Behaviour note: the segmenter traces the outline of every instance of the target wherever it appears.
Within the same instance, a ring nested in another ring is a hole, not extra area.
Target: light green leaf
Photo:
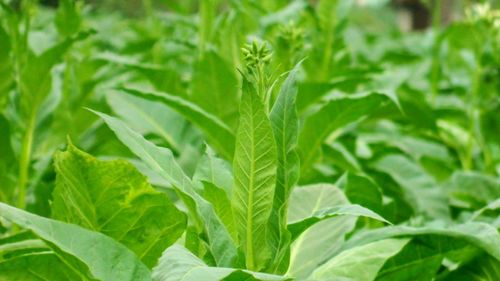
[[[56,184],[53,194],[52,217],[58,220],[79,225],[88,229],[106,234],[128,247],[136,253],[144,263],[150,267],[154,266],[164,249],[173,244],[183,234],[186,224],[186,216],[172,204],[167,196],[154,190],[148,183],[146,178],[137,171],[133,165],[123,160],[107,161],[101,161],[79,150],[69,143],[66,151],[55,154]]]
[[[153,92],[145,92],[128,88],[122,90],[129,94],[146,99],[163,103],[175,110],[199,128],[204,134],[211,145],[228,160],[232,159],[234,148],[235,137],[231,129],[224,123],[214,115],[207,112],[198,106],[177,96],[173,96],[165,93]]]
[[[301,160],[301,172],[307,171],[312,166],[319,155],[321,146],[324,140],[333,132],[349,124],[357,121],[380,108],[388,99],[386,96],[374,93],[374,94],[352,96],[336,98],[331,100],[320,108],[318,111],[307,117],[299,136],[299,145]]]
[[[266,242],[266,234],[269,217],[272,209],[276,174],[276,146],[270,122],[267,116],[263,102],[258,95],[254,86],[243,77],[243,95],[240,107],[240,120],[236,142],[236,146],[233,163],[233,171],[235,182],[233,191],[232,204],[238,236],[246,258],[246,267],[251,270],[262,270],[271,256]]]
[[[273,271],[283,273],[288,266],[290,235],[286,228],[286,223],[288,207],[288,200],[291,188],[298,182],[300,167],[298,155],[296,150],[298,135],[298,120],[295,103],[297,94],[296,75],[300,68],[299,62],[290,73],[281,88],[277,99],[273,106],[270,115],[270,119],[273,132],[277,147],[277,176],[269,229],[270,244],[272,252],[272,260],[271,265],[275,267]]]
[[[134,96],[117,92],[112,92],[106,96],[107,102],[115,114],[125,121],[133,128],[143,135],[149,134],[153,134],[158,136],[167,143],[174,152],[180,152],[182,148],[187,140],[183,139],[183,135],[186,134],[186,126],[188,123],[182,116],[165,105]]]
[[[61,251],[72,257],[77,259],[87,266],[89,271],[94,278],[105,281],[124,280],[132,280],[145,281],[152,280],[148,268],[143,264],[140,261],[134,253],[108,236],[82,228],[78,226],[38,216],[2,203],[0,203],[0,216],[22,227],[30,230],[44,240],[54,245]],[[71,259],[65,262],[73,264]]]
[[[210,249],[218,266],[231,266],[238,265],[238,252],[234,243],[227,229],[216,214],[212,205],[204,199],[196,192],[194,184],[185,174],[175,161],[174,157],[171,151],[165,148],[159,147],[148,141],[134,131],[129,128],[120,120],[103,113],[96,112],[115,133],[120,140],[135,154],[147,164],[150,168],[170,182],[174,187],[188,209],[190,213],[190,217],[193,221],[199,230],[205,230],[208,237]]]
[[[293,221],[289,223],[288,228],[292,236],[292,240],[296,239],[303,232],[314,224],[323,220],[342,215],[357,216],[362,216],[373,219],[378,220],[382,222],[389,223],[388,221],[383,218],[379,215],[370,210],[359,205],[354,204],[352,205],[344,205],[336,206],[328,208],[315,212],[312,216],[307,218],[300,221]]]
[[[233,281],[247,280],[262,281],[275,281],[290,280],[290,278],[245,270],[219,267],[208,267],[206,264],[180,245],[175,245],[167,249],[162,256],[158,265],[153,270],[153,279],[156,281],[218,281],[222,280]]]
[[[196,168],[195,172],[193,176],[193,181],[198,182],[206,181],[211,183],[220,188],[224,189],[228,197],[231,198],[232,194],[233,184],[234,181],[230,164],[224,160],[217,157],[213,151],[207,146],[206,153],[202,157],[199,162]]]
[[[323,265],[316,269],[312,275],[314,281],[329,281],[349,279],[359,281],[369,281],[374,280],[378,272],[389,258],[396,254],[408,243],[410,239],[388,239],[374,242],[350,249],[341,253],[333,258]]]
[[[315,268],[329,259],[341,246],[344,241],[344,236],[354,228],[357,218],[352,216],[333,217],[317,223],[304,232],[293,242],[290,257],[290,265],[287,275],[292,276],[300,280],[308,277]],[[317,184],[313,185],[305,186],[295,188],[292,193],[290,199],[288,217],[288,221],[298,221],[306,219],[318,211],[336,205],[348,204],[349,203],[340,189],[333,185],[329,184]]]
[[[465,172],[457,171],[452,176],[448,183],[445,185],[446,191],[451,198],[451,204],[458,207],[470,209],[478,209],[499,198],[500,198],[500,180],[494,178],[477,172]]]

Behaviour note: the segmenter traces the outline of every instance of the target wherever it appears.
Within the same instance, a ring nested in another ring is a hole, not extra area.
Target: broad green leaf
[[[78,281],[86,281],[83,277],[78,275],[73,269],[65,264],[56,254],[48,252],[38,253],[23,255],[6,260],[0,260],[0,280],[5,281],[37,281],[41,280],[62,281],[73,280]]]
[[[500,239],[500,235],[495,228],[485,223],[475,222],[467,222],[467,223],[455,225],[447,225],[440,223],[435,223],[427,226],[419,227],[397,226],[391,226],[368,231],[356,235],[342,247],[346,249],[382,239],[423,235],[435,235],[459,239],[462,239],[470,244],[483,250],[500,261]]]
[[[285,272],[287,266],[289,253],[290,235],[286,228],[286,223],[288,207],[288,200],[291,188],[298,182],[300,167],[298,155],[296,150],[298,135],[298,120],[295,103],[297,94],[296,77],[300,67],[300,62],[290,73],[283,84],[277,99],[274,104],[270,114],[270,120],[277,148],[277,167],[276,184],[270,221],[269,232],[271,243],[272,257],[271,266],[275,267],[274,271],[281,273]]]
[[[211,145],[228,160],[232,159],[234,149],[235,137],[231,129],[213,114],[207,112],[198,106],[180,97],[170,95],[165,93],[151,92],[145,92],[133,89],[126,88],[122,90],[129,94],[146,99],[163,103],[175,110],[199,128],[204,134]]]
[[[235,128],[238,120],[238,95],[237,86],[238,82],[234,70],[229,67],[225,61],[215,52],[210,50],[202,53],[200,59],[195,63],[194,68],[193,77],[191,83],[191,93],[190,97],[192,101],[208,112],[217,117],[232,128]]]
[[[377,161],[374,165],[375,169],[388,174],[402,187],[405,200],[410,204],[417,213],[424,214],[431,218],[435,218],[448,219],[450,215],[446,198],[434,179],[423,171],[421,167],[404,156],[396,154],[391,154],[385,156]]]
[[[352,248],[339,254],[320,267],[316,269],[312,275],[312,280],[318,281],[343,280],[342,278],[349,280],[364,281],[369,281],[374,280],[378,272],[383,266],[388,259],[398,253],[409,241],[409,239],[386,239],[366,244],[358,247]]]
[[[79,150],[69,142],[66,152],[59,152],[55,155],[56,185],[53,194],[52,217],[59,220],[78,225],[108,235],[131,249],[149,267],[154,266],[164,249],[173,244],[183,234],[186,224],[186,216],[172,204],[167,196],[154,190],[145,177],[138,172],[133,165],[122,160],[108,161],[101,161]]]
[[[167,249],[162,256],[159,263],[153,270],[153,279],[156,281],[218,281],[222,280],[233,281],[249,280],[258,281],[274,281],[291,280],[290,278],[274,275],[249,271],[247,270],[218,267],[208,267],[203,261],[199,259],[183,247],[179,245],[174,245]]]
[[[218,266],[231,266],[238,265],[238,252],[234,243],[227,229],[216,214],[212,205],[196,192],[194,183],[186,176],[181,168],[177,164],[171,151],[165,148],[159,147],[146,140],[140,135],[126,126],[123,122],[118,119],[102,113],[94,112],[101,117],[117,136],[134,154],[141,159],[153,170],[158,174],[162,176],[172,184],[188,209],[190,213],[190,218],[199,230],[206,231],[211,252]]]
[[[78,226],[38,216],[2,203],[0,203],[0,216],[22,227],[32,231],[44,240],[54,245],[61,251],[85,264],[93,277],[100,280],[110,281],[117,280],[134,280],[143,281],[151,280],[151,274],[146,266],[142,264],[134,253],[108,236],[82,228]],[[73,260],[64,260],[68,263],[73,264]],[[67,259],[66,255],[61,258]]]
[[[352,96],[336,98],[329,101],[316,112],[307,117],[299,135],[299,148],[301,159],[301,171],[305,172],[312,166],[319,155],[321,146],[324,140],[333,132],[349,124],[357,121],[380,108],[388,99],[386,96],[374,93],[374,94]]]
[[[240,106],[240,120],[238,129],[233,163],[234,185],[232,201],[235,222],[239,240],[245,254],[247,268],[251,270],[262,270],[270,258],[270,252],[266,240],[266,234],[268,226],[268,221],[272,210],[277,166],[276,144],[270,122],[267,116],[264,105],[255,88],[245,77],[243,83],[243,94]]]
[[[292,276],[300,280],[306,279],[311,273],[316,268],[332,257],[332,256],[341,246],[344,241],[344,236],[355,227],[356,217],[351,216],[333,217],[317,223],[316,223],[300,235],[293,243],[291,248],[290,265],[287,275]],[[288,217],[288,221],[300,221],[308,218],[318,211],[337,205],[347,204],[349,203],[340,189],[333,185],[329,184],[316,184],[314,185],[304,186],[295,188],[290,197]]]
[[[383,218],[379,215],[370,210],[359,205],[354,204],[352,205],[344,205],[336,206],[328,208],[315,212],[312,216],[307,218],[300,221],[291,221],[288,225],[288,229],[292,236],[292,240],[296,239],[296,238],[308,228],[316,223],[321,221],[327,219],[337,216],[345,215],[354,216],[362,216],[373,219],[378,220],[382,222],[389,223],[388,221]]]

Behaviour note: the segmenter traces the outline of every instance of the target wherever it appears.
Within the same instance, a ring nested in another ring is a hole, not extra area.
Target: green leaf
[[[216,261],[218,266],[231,266],[238,265],[238,252],[234,243],[227,229],[216,214],[212,205],[204,199],[196,192],[195,187],[191,180],[187,177],[175,161],[174,157],[171,151],[165,148],[159,147],[146,140],[140,135],[126,126],[123,122],[116,118],[110,116],[103,113],[94,112],[101,117],[123,143],[137,156],[142,160],[154,171],[170,182],[176,189],[179,196],[189,210],[190,218],[199,230],[204,230],[208,237],[210,250]]]
[[[44,240],[54,245],[61,251],[80,261],[87,266],[89,271],[94,278],[107,281],[118,280],[134,280],[143,281],[152,280],[148,268],[143,264],[140,261],[134,253],[108,236],[82,228],[78,226],[38,216],[2,203],[0,203],[0,216],[20,226],[28,229],[32,231]],[[67,260],[66,263],[73,264],[73,260]],[[62,257],[66,259],[66,254]]]
[[[299,149],[301,160],[301,171],[305,172],[313,165],[320,152],[321,145],[328,135],[335,131],[340,129],[344,126],[357,121],[366,116],[374,112],[381,107],[388,98],[383,95],[374,93],[366,95],[356,95],[345,97],[336,98],[331,100],[323,106],[316,112],[307,117],[299,135]]]
[[[449,219],[450,215],[447,203],[447,199],[432,177],[425,173],[421,167],[404,156],[396,154],[390,154],[378,160],[374,165],[375,169],[388,174],[402,187],[405,200],[410,204],[417,213],[424,214],[431,218]]]
[[[101,161],[79,150],[69,142],[66,152],[57,152],[54,160],[57,177],[56,184],[53,194],[52,217],[58,220],[79,225],[88,229],[106,234],[134,251],[145,264],[150,267],[154,266],[164,249],[173,244],[183,234],[186,224],[186,216],[172,204],[166,194],[155,191],[144,176],[140,174],[133,165],[123,160],[107,161]]]
[[[294,222],[293,221],[289,223],[288,228],[292,235],[292,240],[294,240],[309,227],[322,220],[328,219],[333,217],[342,215],[357,216],[362,216],[380,221],[391,224],[379,215],[370,210],[359,205],[354,204],[352,205],[344,205],[336,206],[328,208],[315,212],[312,216],[302,220]]]
[[[369,178],[365,176],[347,173],[345,180],[346,180],[344,190],[345,194],[350,202],[363,206],[371,210],[378,212],[382,211],[382,194],[380,189],[376,183]]]
[[[211,203],[213,207],[215,212],[222,222],[226,227],[232,238],[237,242],[237,237],[231,202],[225,190],[209,182],[203,181],[203,196],[207,201]]]
[[[230,164],[224,160],[217,157],[211,149],[207,146],[206,152],[200,160],[196,168],[195,173],[193,176],[193,181],[196,181],[200,182],[204,181],[209,182],[216,186],[216,187],[224,189],[228,197],[231,198],[232,194],[233,184],[234,181]]]
[[[288,266],[287,256],[289,256],[290,235],[286,228],[286,223],[288,207],[288,200],[291,188],[298,182],[300,168],[300,164],[298,155],[296,150],[298,135],[298,119],[295,105],[297,93],[296,76],[301,64],[299,62],[289,74],[280,90],[278,97],[272,108],[270,115],[271,124],[277,148],[277,173],[275,190],[269,228],[269,232],[271,241],[270,244],[272,251],[272,259],[271,266],[276,267],[273,271],[283,273]]]
[[[312,280],[318,281],[343,280],[369,281],[374,280],[378,272],[389,258],[396,254],[408,243],[410,239],[387,239],[374,242],[350,249],[341,253],[333,258],[323,265],[316,269],[312,275]]]
[[[274,281],[291,280],[290,278],[245,270],[229,268],[213,267],[209,267],[199,259],[180,245],[175,245],[167,249],[162,256],[158,265],[153,270],[153,279],[156,281],[217,281],[221,280],[234,281],[248,280],[259,281]]]
[[[267,116],[264,105],[255,88],[249,81],[243,78],[243,95],[240,107],[240,121],[237,134],[233,165],[233,171],[235,182],[233,193],[232,203],[238,236],[245,255],[247,268],[251,270],[260,270],[265,267],[270,257],[269,249],[266,240],[267,225],[272,208],[276,175],[276,146],[270,122]]]
[[[475,254],[478,252],[477,248],[469,246],[467,242],[459,239],[452,239],[448,237],[429,235],[431,236],[419,236],[415,238],[402,249],[399,253],[388,260],[378,274],[376,280],[396,281],[411,280],[433,280],[443,261],[447,256],[456,260],[456,264],[462,262],[461,252],[467,253],[469,252]]]
[[[231,129],[219,119],[215,116],[207,112],[198,106],[179,97],[170,95],[165,93],[151,92],[145,92],[128,88],[122,90],[129,94],[146,99],[163,103],[175,110],[199,128],[204,134],[211,145],[228,160],[232,159],[235,145],[235,137]]]
[[[76,273],[59,258],[56,254],[48,252],[43,253],[39,253],[23,255],[10,259],[4,261],[0,261],[0,280],[18,281],[32,281],[47,280],[56,281],[79,280],[84,281],[84,279]]]

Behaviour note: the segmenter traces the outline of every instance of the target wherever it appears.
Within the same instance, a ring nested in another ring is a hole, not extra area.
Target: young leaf
[[[186,224],[186,216],[172,204],[167,196],[154,190],[147,182],[146,178],[138,172],[133,165],[122,160],[108,161],[100,161],[78,149],[69,143],[66,151],[55,154],[56,186],[53,193],[52,217],[59,220],[79,225],[86,228],[103,233],[120,242],[135,252],[147,266],[151,267],[155,265],[163,250],[174,243],[183,234]]]
[[[272,210],[276,172],[276,146],[270,122],[267,116],[264,105],[255,88],[247,79],[243,77],[243,95],[240,107],[240,121],[236,141],[236,146],[233,163],[233,170],[235,182],[232,201],[237,232],[245,255],[247,268],[251,270],[262,270],[271,256],[266,242],[266,235],[268,220]]]
[[[150,168],[170,182],[176,189],[177,193],[189,210],[191,218],[199,230],[203,230],[207,233],[211,254],[213,255],[218,266],[234,266],[239,265],[238,252],[236,247],[226,227],[217,216],[212,205],[204,199],[195,190],[195,186],[178,165],[171,151],[165,148],[158,147],[145,139],[134,131],[129,128],[120,120],[103,113],[96,112],[115,133],[120,140],[135,154],[147,164]]]
[[[108,236],[82,228],[78,226],[38,216],[2,203],[0,203],[0,216],[22,227],[30,230],[44,240],[52,244],[71,258],[76,259],[87,266],[89,271],[94,278],[101,280],[128,280],[151,281],[151,274],[146,266],[142,264],[134,253]],[[74,260],[68,259],[65,263],[73,265]],[[66,255],[62,258],[67,259]]]
[[[273,206],[270,219],[269,232],[271,241],[270,244],[272,252],[272,260],[271,265],[276,268],[272,270],[281,273],[285,271],[288,266],[288,260],[284,260],[289,254],[289,250],[290,236],[286,228],[286,222],[288,207],[288,201],[290,189],[298,182],[300,165],[298,155],[296,150],[298,134],[298,121],[295,103],[297,94],[296,77],[298,71],[300,67],[300,62],[290,73],[284,83],[280,91],[277,99],[271,111],[270,116],[271,123],[277,147],[277,158],[278,162],[276,184],[273,202]]]
[[[212,146],[228,160],[232,159],[234,148],[235,136],[228,126],[215,116],[207,112],[198,106],[179,97],[170,95],[165,93],[151,92],[144,92],[133,89],[125,88],[122,90],[129,94],[139,97],[154,101],[158,101],[167,105],[178,112],[198,127],[205,135]]]

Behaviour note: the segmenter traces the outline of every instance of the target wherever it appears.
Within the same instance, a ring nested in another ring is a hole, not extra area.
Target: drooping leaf
[[[272,210],[276,175],[276,145],[271,126],[264,105],[255,88],[245,77],[243,83],[243,95],[240,107],[240,120],[237,134],[233,165],[233,171],[235,183],[233,191],[232,203],[237,233],[245,255],[247,268],[251,270],[259,270],[265,267],[270,257],[270,251],[266,242],[266,236],[268,220]]]
[[[56,180],[56,187],[53,192],[52,217],[59,220],[79,225],[88,229],[106,234],[128,247],[137,254],[144,263],[150,267],[154,266],[164,249],[173,244],[183,234],[186,224],[186,216],[172,204],[167,196],[154,190],[147,182],[146,178],[137,171],[133,165],[122,160],[108,161],[100,161],[78,149],[70,143],[66,151],[55,154]]]
[[[307,117],[299,136],[299,147],[301,163],[301,171],[307,171],[313,165],[319,154],[322,142],[334,131],[340,129],[344,126],[357,121],[375,111],[389,99],[385,96],[380,94],[370,94],[366,95],[360,95],[333,99],[321,107],[318,111]]]
[[[345,215],[354,216],[362,216],[370,218],[384,222],[389,223],[388,221],[383,218],[379,215],[368,209],[356,204],[350,205],[344,205],[336,206],[320,210],[316,212],[310,217],[307,218],[300,221],[293,221],[289,223],[288,228],[292,236],[292,240],[296,239],[296,238],[308,228],[316,223],[321,221],[327,219],[337,216]]]
[[[170,182],[176,189],[177,193],[189,210],[190,218],[199,230],[204,230],[208,236],[210,250],[216,261],[218,266],[233,266],[238,265],[238,252],[235,245],[227,229],[216,214],[212,205],[196,192],[194,183],[185,175],[183,171],[176,162],[171,151],[165,148],[158,147],[141,136],[126,126],[123,122],[118,119],[102,113],[94,112],[99,115],[114,132],[121,141],[135,154],[147,164],[150,168]]]
[[[201,260],[188,251],[183,246],[175,245],[167,249],[162,256],[159,263],[153,270],[153,279],[156,281],[218,281],[222,280],[233,281],[247,280],[260,281],[274,281],[291,280],[290,278],[274,275],[261,273],[238,269],[218,267],[209,267]]]
[[[494,200],[500,198],[500,182],[499,180],[489,176],[480,174],[476,172],[455,172],[452,176],[447,184],[445,185],[446,191],[451,196],[451,205],[464,208],[477,209],[483,207]]]
[[[151,92],[145,92],[128,88],[122,90],[129,94],[146,99],[163,103],[175,110],[199,128],[204,134],[211,145],[228,160],[232,159],[234,149],[235,137],[231,129],[224,123],[214,115],[207,112],[198,106],[177,96],[173,96],[165,93]]]
[[[95,278],[101,280],[130,280],[147,281],[151,280],[151,274],[148,269],[138,258],[134,253],[108,236],[82,228],[78,226],[38,216],[2,203],[0,203],[0,216],[22,227],[32,231],[44,240],[54,245],[57,249],[66,254],[63,257],[67,264],[74,265],[74,259],[78,260],[86,266],[90,274]],[[66,259],[69,257],[73,259]]]

